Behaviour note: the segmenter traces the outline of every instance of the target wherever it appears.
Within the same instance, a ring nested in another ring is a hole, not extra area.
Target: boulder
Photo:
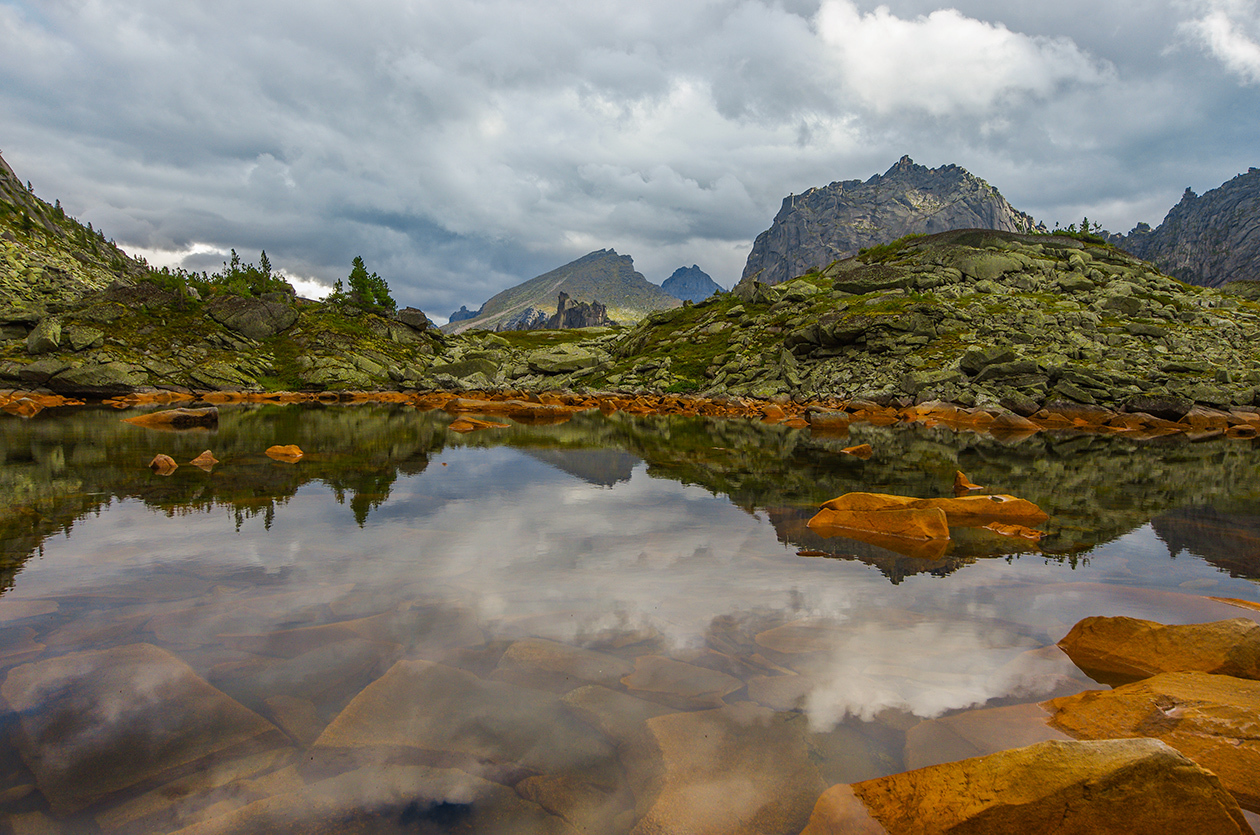
[[[158,475],[169,476],[177,469],[178,465],[169,455],[163,454],[157,454],[149,463],[149,468]]]
[[[427,330],[432,327],[432,323],[422,311],[413,307],[405,307],[396,313],[398,321],[411,328],[416,331],[422,332]]]
[[[949,540],[949,530],[945,513],[938,508],[909,509],[905,508],[865,510],[837,510],[824,507],[807,523],[810,528],[825,535],[832,529],[864,531],[914,540]]]
[[[270,458],[287,463],[295,463],[304,457],[304,452],[296,445],[291,444],[287,445],[274,445],[268,448],[264,453]]]
[[[26,346],[28,353],[33,354],[49,353],[58,350],[62,337],[62,329],[60,323],[54,319],[46,318],[33,328],[26,337]]]
[[[1034,503],[1008,495],[965,496],[922,499],[886,494],[854,492],[829,500],[821,505],[822,510],[843,511],[870,511],[939,509],[943,511],[950,525],[965,526],[980,526],[993,522],[1013,524],[1035,525],[1047,521],[1049,517]]]
[[[71,351],[78,352],[102,347],[104,343],[104,333],[99,329],[81,326],[70,325],[62,328],[62,344]]]
[[[90,362],[70,368],[49,379],[47,385],[57,393],[87,397],[107,397],[128,393],[138,387],[148,384],[148,375],[144,370],[124,362],[114,361],[103,363]]]
[[[598,358],[588,350],[575,345],[562,345],[556,347],[539,350],[528,355],[527,362],[533,371],[545,374],[554,374],[567,373],[596,366],[599,362]]]
[[[1260,680],[1260,623],[1243,618],[1201,624],[1169,625],[1127,617],[1090,617],[1079,621],[1059,643],[1060,648],[1085,672],[1108,683],[1144,678],[1160,673],[1194,671]]]
[[[290,327],[297,321],[298,313],[292,306],[276,299],[229,295],[215,296],[205,307],[210,317],[229,329],[255,340],[268,338]]]
[[[1109,835],[1116,833],[1160,835],[1171,832],[1234,835],[1251,832],[1241,810],[1214,775],[1156,740],[1127,739],[1089,742],[1048,741],[987,756],[952,762],[829,789],[819,800],[802,835],[828,835],[848,833],[1006,835],[1028,831]]]
[[[214,457],[212,451],[207,449],[191,460],[190,459],[189,464],[195,466],[208,472],[212,469],[215,464],[219,463],[218,459]]]
[[[1141,736],[1162,740],[1219,777],[1222,783],[1247,808],[1260,813],[1260,737],[1256,730],[1260,706],[1260,682],[1199,672],[1163,673],[1145,680],[1106,691],[1093,690],[1044,702],[1053,726],[1078,739],[1110,739]]]
[[[276,727],[202,680],[188,665],[165,650],[145,643],[113,648],[71,653],[13,668],[0,686],[0,694],[17,715],[22,733],[16,734],[22,758],[56,815],[73,814],[120,790],[149,782],[175,769],[185,769],[215,755],[246,744],[273,748],[284,744]]]

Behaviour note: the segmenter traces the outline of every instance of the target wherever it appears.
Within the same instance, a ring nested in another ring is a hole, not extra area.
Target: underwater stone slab
[[[716,707],[722,704],[723,697],[741,688],[744,682],[722,672],[655,655],[636,657],[634,672],[622,678],[621,683],[631,690],[643,693],[644,697],[675,707],[686,709],[701,707]]]
[[[530,770],[551,773],[599,768],[612,757],[612,748],[590,728],[578,721],[555,696],[501,682],[483,680],[464,670],[425,661],[401,661],[357,695],[318,738],[315,748],[368,749],[412,749],[465,756],[481,763],[520,766]]]
[[[260,800],[221,816],[177,831],[174,835],[255,835],[266,832],[355,835],[388,831],[459,831],[490,835],[577,835],[567,823],[517,795],[512,789],[454,769],[409,765],[368,765],[310,785],[302,789]]]
[[[19,716],[21,754],[56,814],[71,814],[116,792],[248,742],[263,748],[279,747],[284,739],[270,723],[208,684],[175,655],[147,643],[73,653],[11,669],[0,688],[0,694]]]
[[[671,714],[649,720],[648,726],[660,750],[663,769],[659,792],[631,835],[656,835],[660,833],[722,833],[726,835],[751,835],[770,832],[799,832],[808,820],[812,807],[825,786],[810,758],[807,717],[798,713],[778,713],[747,702],[712,710]]]
[[[967,711],[943,718],[924,721],[907,730],[904,760],[907,770],[976,757],[1050,740],[1069,741],[1072,737],[1049,726],[1050,713],[1037,703]]]
[[[564,692],[586,684],[615,685],[620,679],[633,671],[633,665],[615,656],[575,647],[544,639],[532,638],[515,642],[506,650],[492,676],[494,679],[529,687]]]

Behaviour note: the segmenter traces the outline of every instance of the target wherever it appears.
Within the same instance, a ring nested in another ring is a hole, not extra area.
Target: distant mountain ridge
[[[1199,196],[1187,188],[1178,204],[1170,210],[1159,227],[1153,229],[1146,223],[1139,224],[1126,235],[1111,235],[1109,241],[1114,245],[1157,266],[1160,270],[1190,284],[1216,287],[1231,281],[1260,279],[1260,169],[1251,167],[1248,171]]]
[[[768,285],[778,284],[817,268],[826,268],[831,262],[858,254],[861,249],[889,242],[910,233],[932,234],[956,229],[980,228],[1023,233],[1038,228],[1034,218],[1013,208],[995,188],[956,164],[932,169],[916,164],[905,155],[882,175],[876,174],[864,182],[857,180],[840,181],[785,198],[771,228],[757,236],[739,284],[755,280]]]
[[[696,302],[704,300],[716,292],[720,292],[723,288],[719,285],[706,273],[694,264],[690,267],[680,267],[668,278],[661,285],[662,289],[679,300]]]
[[[531,307],[543,312],[549,317],[556,313],[558,296],[562,292],[575,302],[601,303],[606,309],[609,320],[628,323],[640,320],[653,311],[677,307],[681,302],[634,270],[632,257],[618,254],[612,248],[592,252],[574,261],[501,292],[485,302],[473,318],[451,322],[442,329],[453,334],[473,329],[495,330],[510,320],[514,320]]]

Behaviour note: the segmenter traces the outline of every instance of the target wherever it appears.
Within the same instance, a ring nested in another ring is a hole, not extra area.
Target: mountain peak
[[[775,285],[815,268],[823,268],[834,261],[856,255],[860,249],[885,243],[910,233],[929,234],[963,228],[980,228],[1016,232],[1028,232],[1038,224],[1031,216],[1017,210],[983,180],[952,163],[932,170],[904,155],[883,175],[875,174],[865,181],[853,180],[839,181],[786,198],[770,229],[759,235],[749,256],[740,283],[754,280]]]

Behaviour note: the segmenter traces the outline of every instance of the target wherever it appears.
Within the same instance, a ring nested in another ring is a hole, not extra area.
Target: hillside
[[[936,233],[954,229],[981,228],[1017,232],[1031,232],[1037,224],[1032,217],[1014,209],[996,189],[958,166],[948,165],[933,169],[916,164],[905,155],[882,175],[875,175],[864,182],[857,180],[840,181],[785,198],[771,228],[757,236],[740,280],[741,285],[755,280],[767,285],[775,285],[875,246],[911,233]]]
[[[1151,262],[1164,272],[1192,284],[1214,287],[1233,281],[1260,279],[1260,169],[1254,168],[1199,196],[1187,188],[1179,203],[1170,210],[1160,225],[1153,230],[1146,224],[1140,224],[1127,235],[1111,236],[1112,243],[1139,257]]]
[[[454,321],[443,328],[449,333],[458,333],[475,329],[493,330],[532,307],[550,316],[555,313],[559,292],[565,292],[576,302],[600,302],[606,307],[609,318],[617,322],[627,323],[640,320],[650,312],[677,306],[680,302],[634,270],[632,258],[609,249],[596,251],[556,269],[501,292],[485,302],[475,317],[459,321]]]
[[[0,156],[0,327],[33,323],[46,313],[58,311],[90,291],[102,289],[118,279],[130,279],[145,273],[147,268],[106,240],[102,232],[83,225],[65,213],[58,201],[51,205],[38,198],[24,185],[6,162]]]

